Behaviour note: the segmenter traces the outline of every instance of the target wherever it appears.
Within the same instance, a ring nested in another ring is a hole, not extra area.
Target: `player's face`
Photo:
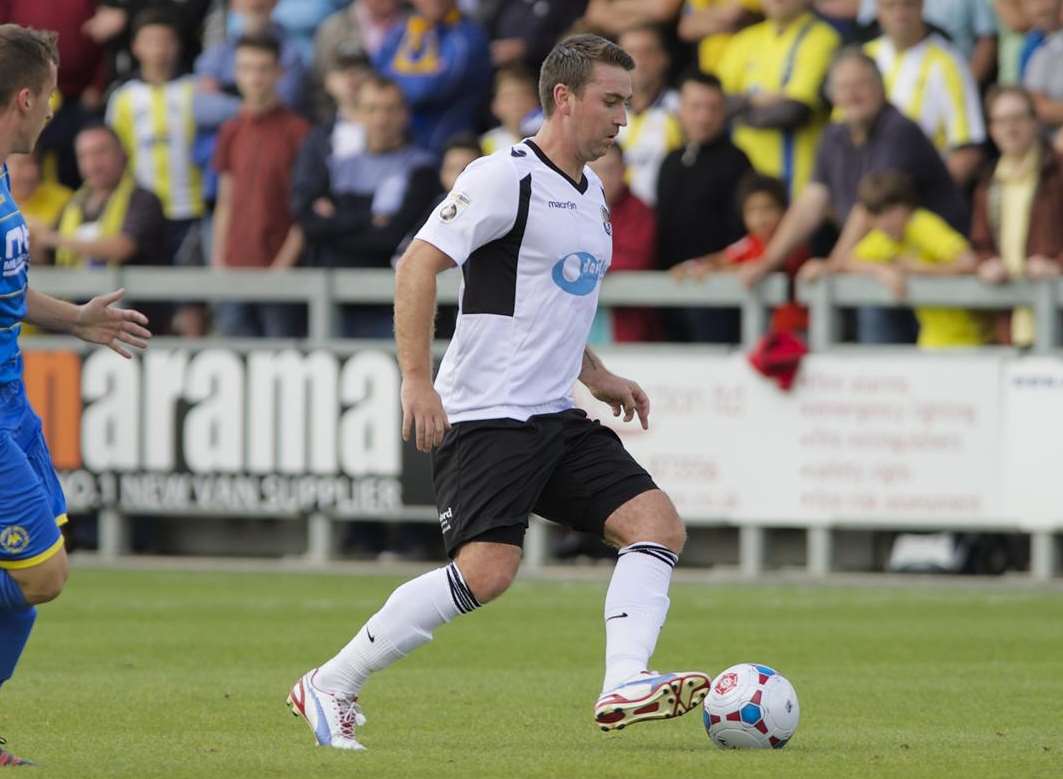
[[[633,57],[636,66],[632,74],[633,86],[638,89],[649,89],[658,88],[664,83],[670,63],[668,54],[663,46],[659,35],[649,30],[641,29],[628,32],[620,36],[619,45]]]
[[[1025,155],[1034,145],[1038,137],[1039,125],[1027,102],[1018,95],[1005,93],[995,100],[989,112],[989,128],[992,139],[1003,154],[1015,157]]]
[[[51,102],[51,96],[55,91],[57,83],[57,67],[50,65],[49,74],[43,87],[36,94],[30,89],[25,89],[16,94],[15,99],[21,112],[20,131],[15,139],[12,151],[16,153],[28,153],[32,152],[44,128],[51,119],[53,114]]]
[[[601,180],[607,203],[611,205],[617,201],[623,193],[625,188],[625,169],[622,156],[619,149],[614,146],[607,150],[604,155],[591,163],[591,167]]]
[[[602,156],[615,139],[617,134],[627,123],[627,106],[632,94],[631,75],[621,67],[596,63],[592,78],[584,87],[581,95],[573,94],[570,111],[578,153],[582,159],[589,162]]]
[[[883,31],[887,36],[908,39],[922,28],[922,22],[923,4],[922,0],[878,0],[877,11],[877,16]]]
[[[681,127],[688,141],[695,144],[704,144],[717,138],[724,130],[726,122],[726,100],[721,90],[693,81],[688,81],[682,85],[678,114]]]
[[[359,111],[365,126],[367,150],[373,153],[379,153],[397,148],[404,143],[409,117],[402,94],[396,87],[382,88],[372,83],[367,83],[360,94]]]
[[[830,76],[830,92],[834,104],[839,110],[845,122],[857,125],[868,125],[883,107],[885,100],[880,81],[868,64],[855,59],[849,59],[836,64]]]
[[[175,31],[167,25],[147,25],[137,32],[132,45],[132,52],[141,66],[171,73],[175,71],[179,55],[179,42]]]
[[[104,191],[111,190],[117,186],[125,170],[125,158],[123,150],[117,140],[107,130],[93,129],[79,133],[75,143],[75,148],[79,170],[83,179],[90,189]]]
[[[237,50],[235,60],[235,78],[240,95],[249,103],[258,105],[266,103],[273,99],[276,93],[276,87],[281,75],[281,70],[278,62],[271,52],[248,47],[242,47]]]

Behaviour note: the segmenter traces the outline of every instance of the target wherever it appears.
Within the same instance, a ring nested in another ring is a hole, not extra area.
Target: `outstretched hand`
[[[614,416],[618,417],[623,413],[625,422],[631,421],[637,413],[641,425],[644,430],[648,430],[648,424],[650,409],[650,401],[644,390],[635,382],[607,372],[588,387],[593,397],[607,404],[612,408]]]
[[[131,358],[132,354],[128,348],[145,349],[152,334],[147,328],[148,318],[137,310],[116,308],[115,304],[124,296],[126,290],[120,289],[113,292],[99,296],[80,306],[77,320],[73,327],[73,334],[85,341],[106,346],[125,358]]]

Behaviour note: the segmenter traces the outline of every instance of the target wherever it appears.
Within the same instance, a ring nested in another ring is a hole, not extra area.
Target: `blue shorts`
[[[40,564],[58,553],[64,546],[59,527],[67,521],[65,500],[43,433],[40,420],[29,404],[21,381],[0,383],[0,569],[21,569]]]

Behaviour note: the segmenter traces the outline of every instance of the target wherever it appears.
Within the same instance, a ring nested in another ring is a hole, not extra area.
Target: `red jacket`
[[[653,210],[626,189],[624,195],[615,203],[610,205],[610,217],[613,233],[613,254],[609,272],[655,270],[656,220]],[[617,342],[652,341],[660,339],[660,326],[657,310],[650,308],[633,308],[621,307],[613,310],[613,339]]]

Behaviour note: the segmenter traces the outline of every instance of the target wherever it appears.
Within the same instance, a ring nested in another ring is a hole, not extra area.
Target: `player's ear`
[[[568,86],[562,83],[558,83],[554,87],[553,93],[555,110],[563,114],[568,115],[571,110],[571,102],[573,93]]]

